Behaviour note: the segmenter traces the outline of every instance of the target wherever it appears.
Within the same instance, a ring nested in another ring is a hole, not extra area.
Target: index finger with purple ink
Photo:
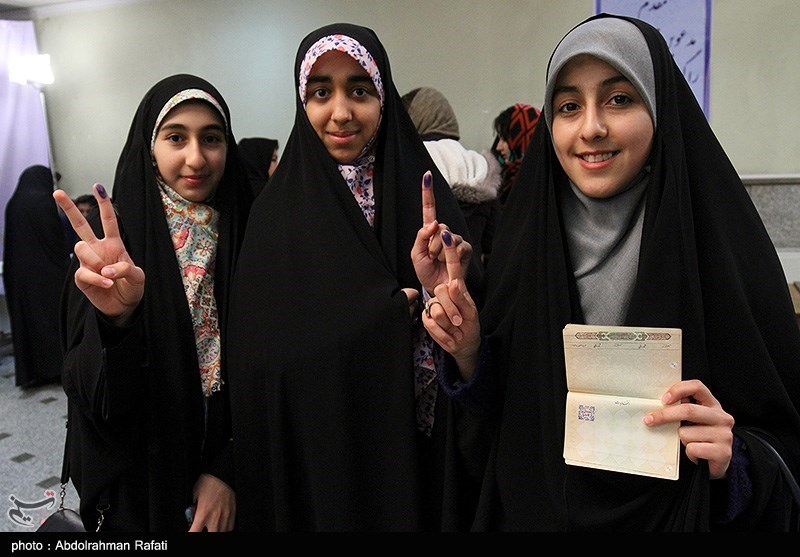
[[[436,210],[435,197],[432,185],[433,185],[432,179],[433,180],[431,171],[426,171],[422,180],[422,218],[423,226],[427,226],[436,220]]]
[[[90,245],[98,240],[93,230],[86,219],[68,195],[62,190],[56,190],[52,195],[66,215],[79,238]],[[105,238],[119,238],[119,230],[114,210],[106,190],[102,184],[96,183],[93,187],[94,197],[97,199]]]

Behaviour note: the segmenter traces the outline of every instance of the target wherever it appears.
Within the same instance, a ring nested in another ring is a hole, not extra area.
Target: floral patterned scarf
[[[172,241],[181,272],[182,279],[193,323],[202,391],[206,397],[221,389],[221,342],[217,307],[214,292],[214,273],[217,248],[219,213],[207,204],[188,201],[167,185],[160,176],[153,156],[153,163],[157,174],[161,197]],[[226,121],[224,114],[218,102],[206,92],[198,89],[191,89],[178,93],[167,102],[159,114],[151,141],[151,156],[160,123],[172,108],[181,102],[191,99],[202,99],[214,106]]]

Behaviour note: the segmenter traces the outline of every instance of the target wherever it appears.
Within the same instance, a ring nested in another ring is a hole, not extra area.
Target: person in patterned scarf
[[[419,260],[431,272],[419,281],[410,252],[423,220],[440,248],[446,222],[453,241],[468,230],[458,203],[417,133],[394,84],[387,54],[372,29],[340,22],[311,31],[300,43],[294,64],[295,121],[278,167],[252,207],[232,290],[228,348],[240,531],[437,531],[443,528],[442,501],[447,496],[461,496],[467,490],[445,489],[442,473],[450,405],[439,393],[431,342],[419,322],[419,301],[447,275],[443,263],[425,253]],[[435,194],[436,216],[423,214],[423,190]],[[482,271],[472,253],[464,253],[474,279]]]
[[[504,205],[515,179],[520,165],[527,149],[532,135],[540,116],[540,111],[532,105],[517,103],[507,108],[498,115],[494,122],[495,140],[492,146],[492,150],[498,158],[502,168],[502,183],[498,195],[501,205]]]
[[[234,526],[236,505],[232,476],[232,453],[228,406],[228,389],[223,354],[226,308],[230,279],[252,199],[251,188],[239,159],[228,107],[217,89],[201,77],[179,74],[158,81],[143,98],[137,110],[117,167],[112,198],[100,183],[92,189],[100,207],[86,218],[62,189],[53,194],[79,236],[62,303],[63,385],[68,397],[68,439],[70,475],[80,497],[82,519],[87,530],[94,531],[101,519],[100,531],[133,532],[229,531]]]

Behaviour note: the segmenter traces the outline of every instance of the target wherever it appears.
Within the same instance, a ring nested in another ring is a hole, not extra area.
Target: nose
[[[603,110],[600,108],[591,104],[585,108],[583,120],[581,128],[581,135],[583,139],[589,141],[605,137],[607,130]]]
[[[505,158],[507,159],[510,150],[507,142],[502,138],[498,138],[496,146],[497,151]]]
[[[202,146],[199,140],[193,139],[188,142],[186,149],[186,164],[193,168],[201,168],[205,165],[206,161]]]
[[[335,95],[333,101],[331,119],[337,123],[344,123],[349,122],[352,118],[352,113],[349,101],[344,95]]]

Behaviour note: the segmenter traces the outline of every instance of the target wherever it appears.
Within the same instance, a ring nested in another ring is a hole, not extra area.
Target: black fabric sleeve
[[[64,387],[71,400],[77,403],[86,414],[108,420],[130,413],[140,407],[140,399],[135,394],[142,389],[140,371],[143,364],[143,353],[141,312],[137,310],[130,325],[123,327],[116,327],[95,310],[89,310],[86,315],[80,337],[66,352],[64,367]]]
[[[235,490],[235,481],[233,453],[233,440],[231,439],[211,461],[204,467],[203,472],[214,476],[226,483],[231,489]]]

